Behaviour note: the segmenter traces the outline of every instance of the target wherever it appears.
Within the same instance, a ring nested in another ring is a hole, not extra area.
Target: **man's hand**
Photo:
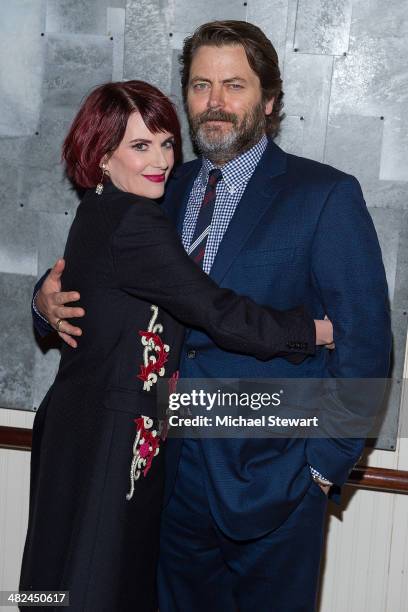
[[[81,336],[82,332],[81,328],[73,326],[64,319],[84,317],[85,313],[84,309],[79,307],[66,307],[65,304],[75,301],[80,300],[80,294],[74,291],[66,292],[61,292],[61,278],[65,265],[64,259],[58,259],[47,277],[44,281],[36,297],[35,302],[37,308],[43,316],[47,319],[51,326],[58,330],[58,335],[72,348],[77,348],[77,341],[70,336]],[[57,328],[57,324],[61,319],[63,322],[59,324],[59,331]]]
[[[316,334],[316,345],[323,345],[329,349],[334,349],[335,345],[333,339],[333,325],[326,315],[324,320],[315,320]]]
[[[326,495],[328,495],[331,485],[325,485],[317,483],[316,482],[321,489],[325,494]]]

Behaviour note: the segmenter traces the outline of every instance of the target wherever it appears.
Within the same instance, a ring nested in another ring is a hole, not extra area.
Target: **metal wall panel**
[[[348,52],[350,27],[352,8],[352,0],[299,0],[298,5],[294,42],[294,46],[302,53],[317,53],[339,55]]]
[[[2,323],[0,327],[0,390],[1,406],[7,408],[32,409],[34,351],[30,317],[27,306],[30,302],[34,278],[27,275],[0,273],[0,294],[2,298],[2,307],[1,311]]]
[[[170,40],[170,27],[172,8],[169,0],[128,0],[126,6],[125,43],[124,68],[124,78],[146,80],[168,94],[171,88],[170,83],[172,58]]]

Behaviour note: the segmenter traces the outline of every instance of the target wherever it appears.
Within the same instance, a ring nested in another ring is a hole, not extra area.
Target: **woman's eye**
[[[166,141],[168,142],[164,143],[164,147],[167,149],[171,149],[174,148],[174,143],[175,145],[174,141]]]
[[[145,143],[136,143],[131,147],[138,151],[143,151],[147,150],[147,144]]]

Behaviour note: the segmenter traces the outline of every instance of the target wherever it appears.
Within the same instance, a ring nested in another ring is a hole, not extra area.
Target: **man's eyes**
[[[193,85],[193,89],[198,91],[202,91],[210,87],[210,83],[196,83]],[[242,85],[238,83],[225,83],[226,87],[233,90],[237,90],[244,89]]]

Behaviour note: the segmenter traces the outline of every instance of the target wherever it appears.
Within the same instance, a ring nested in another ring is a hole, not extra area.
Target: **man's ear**
[[[274,97],[265,103],[265,115],[269,115],[272,113],[274,105],[275,98]]]

